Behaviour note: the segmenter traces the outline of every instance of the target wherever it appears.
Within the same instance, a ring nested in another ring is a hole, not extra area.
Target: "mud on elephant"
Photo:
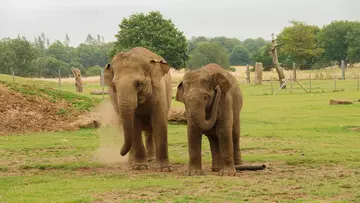
[[[188,72],[184,75],[183,80],[177,87],[176,101],[184,102],[187,116],[187,128],[189,151],[189,175],[196,174],[202,174],[201,141],[203,133],[208,137],[210,145],[212,157],[212,171],[219,172],[220,175],[236,175],[235,165],[241,164],[240,143],[240,113],[243,103],[243,98],[242,93],[235,78],[221,67],[216,64],[208,64],[200,69]]]
[[[160,171],[172,171],[170,164],[169,166],[167,135],[167,115],[172,99],[172,84],[170,72],[170,67],[164,59],[147,49],[140,47],[136,47],[127,52],[120,52],[113,57],[111,64],[106,64],[104,72],[104,81],[107,85],[111,102],[121,121],[124,133],[124,143],[120,152],[123,157],[130,151],[129,159],[133,162],[133,169],[140,170],[149,169],[148,161],[156,154],[156,161],[160,166]],[[146,143],[146,151],[141,135],[144,130],[147,136]]]

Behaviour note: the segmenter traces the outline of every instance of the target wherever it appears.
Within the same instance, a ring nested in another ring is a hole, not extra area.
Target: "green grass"
[[[248,171],[239,173],[236,177],[220,177],[209,171],[211,161],[208,140],[204,137],[202,145],[203,162],[206,175],[190,177],[181,172],[187,168],[188,157],[186,125],[169,125],[169,156],[176,172],[169,173],[158,173],[154,171],[138,173],[119,168],[119,165],[108,166],[94,159],[97,150],[102,143],[98,130],[85,129],[74,132],[42,133],[6,136],[0,137],[0,202],[144,202],[313,202],[360,202],[360,132],[350,131],[351,127],[360,126],[360,104],[328,106],[329,99],[347,99],[352,100],[360,97],[360,93],[352,85],[352,80],[340,82],[345,91],[332,92],[332,81],[318,81],[325,93],[321,90],[306,94],[294,88],[292,95],[288,89],[280,91],[278,95],[271,95],[270,82],[263,85],[241,85],[244,95],[244,106],[241,115],[241,148],[244,161],[248,163],[265,163],[268,168],[262,171]],[[177,102],[172,103],[177,106],[183,105]],[[118,150],[114,155],[120,158]],[[306,85],[305,81],[300,81]]]

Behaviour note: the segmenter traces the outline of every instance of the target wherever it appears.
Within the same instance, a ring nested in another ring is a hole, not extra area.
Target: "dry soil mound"
[[[11,90],[4,85],[0,84],[0,135],[7,135],[17,133],[45,131],[75,130],[78,127],[69,125],[69,124],[73,122],[80,113],[75,111],[70,110],[72,105],[72,104],[63,100],[55,102],[41,96],[35,94],[33,95],[25,95]]]

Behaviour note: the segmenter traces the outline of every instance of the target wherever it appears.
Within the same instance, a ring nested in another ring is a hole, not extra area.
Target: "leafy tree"
[[[100,75],[100,71],[102,67],[101,67],[97,65],[95,66],[93,66],[86,69],[84,73],[84,76],[96,76]]]
[[[7,38],[0,41],[0,62],[1,72],[11,74],[11,71],[14,71],[16,75],[21,76],[28,76],[33,74],[35,67],[33,67],[31,63],[38,55],[36,50],[29,41],[24,38],[17,37],[19,38],[11,39]]]
[[[317,26],[307,25],[306,23],[295,21],[291,21],[292,26],[286,27],[281,32],[278,37],[278,42],[281,46],[280,51],[289,56],[292,60],[298,64],[303,68],[310,68],[313,63],[317,60],[324,51],[322,48],[318,47],[316,39],[316,35],[318,34],[320,30]]]
[[[198,36],[200,37],[193,37],[189,40],[188,41],[188,49],[189,53],[193,51],[196,47],[196,45],[200,42],[207,42],[211,40],[203,36]]]
[[[178,30],[172,22],[171,20],[164,19],[161,13],[157,11],[153,11],[146,14],[141,13],[132,15],[128,18],[124,18],[119,26],[120,30],[116,35],[117,41],[111,53],[113,55],[117,52],[130,49],[134,47],[140,46],[144,47],[165,58],[169,64],[175,68],[179,68],[184,67],[187,60],[188,60],[187,45],[187,41],[183,33]]]
[[[354,24],[354,26],[352,30],[347,34],[347,40],[349,43],[348,49],[347,52],[348,55],[347,60],[351,63],[355,63],[360,62],[360,23],[356,23],[358,24]]]
[[[191,56],[188,64],[188,68],[193,69],[201,68],[201,67],[210,63],[216,63],[228,70],[229,66],[229,61],[228,63],[229,56],[226,50],[219,45],[219,44],[211,42],[200,42],[193,51],[190,55]]]
[[[229,60],[230,61],[230,65],[244,65],[249,64],[253,62],[251,56],[250,52],[242,45],[239,45],[235,47],[231,53]]]
[[[358,31],[360,22],[358,21],[334,21],[329,24],[323,27],[318,35],[319,45],[326,51],[323,55],[325,59],[332,61],[337,61],[339,65],[341,60],[350,60],[353,62],[359,61],[358,57],[354,58],[356,51],[356,45],[357,41],[355,35]],[[351,59],[349,58],[349,54],[351,55]]]
[[[235,38],[229,38],[222,36],[218,37],[215,37],[210,40],[211,42],[218,43],[220,46],[225,48],[228,52],[229,53],[231,53],[235,47],[241,44],[241,41]]]
[[[242,44],[243,44],[245,48],[249,51],[252,56],[253,56],[259,52],[261,47],[265,46],[268,43],[262,38],[257,38],[255,39],[249,38],[245,40],[244,40]]]
[[[47,53],[48,56],[51,56],[61,61],[68,63],[71,61],[70,50],[68,47],[63,44],[58,40],[49,46]]]

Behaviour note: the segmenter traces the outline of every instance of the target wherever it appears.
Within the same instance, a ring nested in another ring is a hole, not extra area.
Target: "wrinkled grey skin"
[[[186,73],[183,78],[183,81],[179,84],[177,89],[176,100],[184,103],[186,108],[188,132],[189,156],[189,175],[198,174],[202,174],[201,151],[201,139],[203,133],[208,137],[210,145],[212,157],[212,171],[219,172],[219,175],[227,175],[234,176],[236,172],[234,165],[241,164],[240,143],[240,113],[243,103],[243,98],[242,93],[235,78],[221,67],[216,64],[208,64],[200,69]]]
[[[172,171],[170,164],[169,166],[167,135],[167,115],[172,99],[172,84],[170,72],[170,67],[163,58],[159,56],[147,49],[140,47],[136,47],[127,52],[120,52],[113,57],[111,64],[107,64],[104,71],[104,81],[108,86],[109,95],[113,106],[119,117],[122,123],[124,134],[124,143],[120,153],[124,157],[130,150],[129,161],[134,162],[133,169],[138,170],[149,169],[147,159],[151,160],[156,155],[156,161],[160,166],[160,171]],[[141,134],[145,130],[147,151],[146,153]]]

